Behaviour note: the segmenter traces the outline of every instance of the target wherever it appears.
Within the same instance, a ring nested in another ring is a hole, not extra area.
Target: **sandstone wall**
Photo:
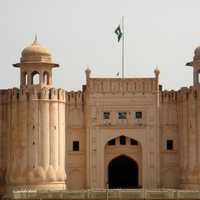
[[[71,91],[73,92],[67,92],[65,93],[66,97],[66,135],[67,147],[66,164],[67,168],[66,169],[68,176],[68,188],[71,189],[82,189],[86,188],[86,170],[85,166],[86,148],[85,142],[86,138],[84,126],[84,112],[83,93],[79,91],[75,92]],[[73,143],[74,141],[79,142],[79,151],[73,151]]]
[[[199,189],[200,179],[200,174],[199,170],[200,162],[200,136],[199,138],[200,132],[200,89],[199,85],[188,88],[182,88],[178,93],[178,108],[179,112],[178,119],[179,130],[180,144],[180,153],[181,175],[181,187],[195,189]]]
[[[87,79],[87,87],[85,93],[85,112],[86,144],[87,148],[86,155],[86,165],[87,187],[92,188],[105,188],[108,180],[108,168],[109,156],[105,146],[110,139],[118,137],[122,135],[137,140],[141,145],[141,151],[137,154],[132,152],[131,156],[134,160],[141,159],[142,161],[138,163],[140,169],[140,184],[145,188],[155,188],[159,186],[160,173],[159,172],[160,168],[159,163],[159,134],[158,129],[159,125],[158,114],[159,116],[158,108],[159,93],[158,88],[158,79],[157,78],[128,78],[123,80],[119,79],[90,78]],[[118,119],[118,112],[127,112],[127,119]],[[137,119],[134,117],[136,111],[141,111],[143,115],[142,119]],[[104,120],[103,118],[103,112],[110,112],[110,120]],[[115,155],[116,156],[128,153],[119,150]]]
[[[7,164],[7,143],[8,143],[7,139],[9,122],[8,115],[9,104],[8,99],[8,90],[0,90],[0,192],[3,192],[5,185],[5,177]]]
[[[178,188],[180,183],[180,172],[179,145],[178,119],[178,113],[177,92],[173,91],[164,91],[160,93],[160,148],[161,180],[161,187],[168,188]],[[173,149],[168,151],[167,147],[167,140],[172,140],[173,142]]]

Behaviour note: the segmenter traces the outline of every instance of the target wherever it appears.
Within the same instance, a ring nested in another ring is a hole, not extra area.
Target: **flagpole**
[[[124,16],[122,16],[122,34],[123,32],[122,39],[122,79],[124,79]]]

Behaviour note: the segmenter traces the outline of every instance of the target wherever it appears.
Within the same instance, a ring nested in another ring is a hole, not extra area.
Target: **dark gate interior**
[[[130,158],[124,155],[121,155],[114,159],[109,163],[108,170],[108,180],[109,188],[137,188],[139,187],[138,180],[138,166],[136,162]]]

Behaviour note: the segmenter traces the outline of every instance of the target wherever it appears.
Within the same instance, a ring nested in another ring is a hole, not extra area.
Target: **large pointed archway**
[[[127,156],[123,155],[121,155],[115,158],[116,159],[111,160],[108,166],[108,182],[109,188],[138,188],[139,186],[139,173],[138,164],[132,159]]]

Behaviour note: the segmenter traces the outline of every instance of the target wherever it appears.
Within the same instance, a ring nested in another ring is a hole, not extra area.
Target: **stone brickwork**
[[[104,199],[111,200],[117,199],[124,200],[137,200],[141,199],[158,200],[166,199],[167,200],[191,200],[195,200],[200,199],[200,193],[199,191],[177,190],[172,190],[168,189],[162,190],[143,190],[145,189],[137,190],[123,190],[118,189],[114,190],[88,190],[66,191],[58,191],[60,192],[52,191],[15,191],[6,196],[5,197],[5,198],[12,199],[17,199],[21,200],[26,199],[34,199],[32,200],[41,199],[49,199],[56,200],[54,199],[84,200],[106,200]]]
[[[161,188],[169,188],[200,189],[200,173],[199,169],[200,163],[200,138],[200,86],[199,82],[200,66],[200,48],[196,48],[194,59],[190,64],[194,69],[194,85],[189,88],[182,88],[177,91],[163,91],[159,84],[159,70],[155,69],[154,76],[147,78],[104,78],[92,77],[90,69],[86,69],[86,82],[81,91],[66,91],[62,89],[54,89],[53,84],[52,69],[60,65],[53,63],[51,55],[48,50],[40,45],[36,39],[32,44],[23,50],[20,62],[13,65],[20,69],[20,88],[0,90],[0,192],[4,193],[7,189],[14,198],[24,198],[39,199],[47,197],[51,199],[105,199],[105,189],[109,180],[109,165],[116,157],[125,156],[136,163],[138,171],[138,186],[147,190],[109,190],[109,199],[199,199],[198,192],[175,190],[155,190]],[[121,137],[125,138],[125,144],[121,145]],[[34,192],[22,192],[28,188]],[[67,188],[69,191],[56,192]],[[73,190],[81,190],[81,192],[69,192]],[[125,117],[121,118],[118,116],[125,113]],[[136,118],[138,111],[141,116]],[[44,192],[51,189],[50,193]],[[114,146],[110,143],[114,140]]]

